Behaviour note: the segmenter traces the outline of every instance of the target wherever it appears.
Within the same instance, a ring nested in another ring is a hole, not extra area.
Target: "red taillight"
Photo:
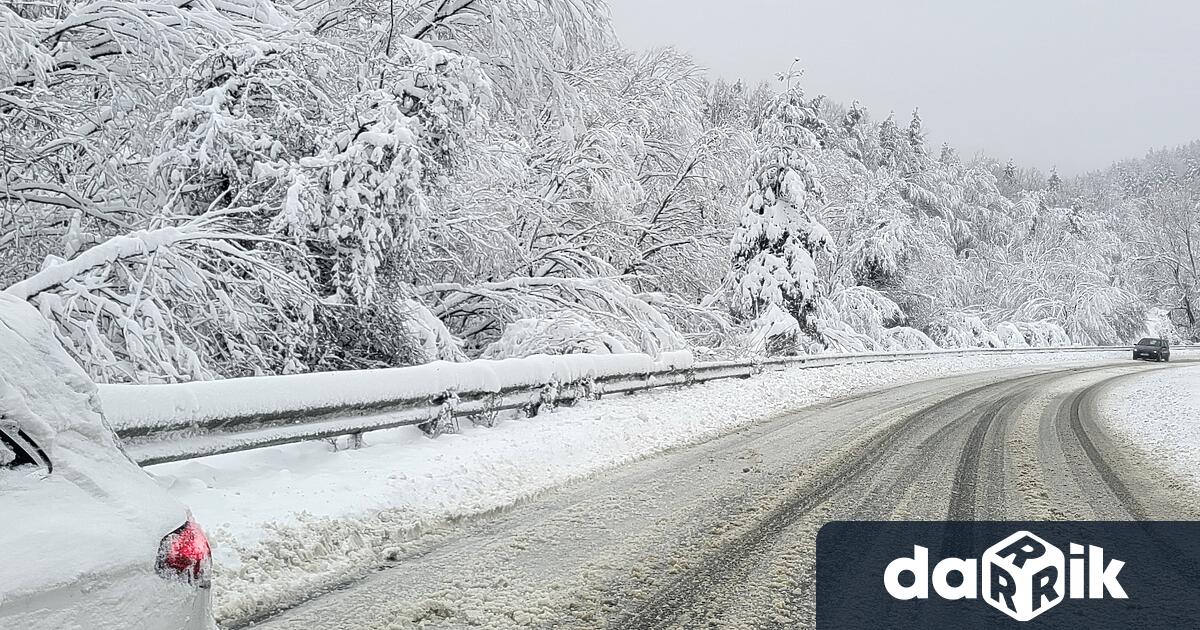
[[[211,559],[211,550],[207,537],[199,525],[189,518],[185,524],[165,537],[161,542],[155,569],[159,575],[167,578],[185,580],[188,584],[206,588],[210,585]]]

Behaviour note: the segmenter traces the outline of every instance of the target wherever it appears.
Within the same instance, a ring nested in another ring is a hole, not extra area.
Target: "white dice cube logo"
[[[991,605],[1017,620],[1022,622],[1031,620],[1052,608],[1063,600],[1065,595],[1065,556],[1060,549],[1027,531],[1019,531],[986,550],[982,559],[982,583],[983,599]]]

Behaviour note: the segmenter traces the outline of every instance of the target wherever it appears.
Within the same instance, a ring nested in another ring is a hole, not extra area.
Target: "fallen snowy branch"
[[[26,300],[84,274],[89,270],[113,263],[119,260],[149,255],[162,248],[185,241],[219,239],[222,235],[173,227],[166,227],[155,230],[139,230],[128,235],[115,237],[90,249],[73,259],[51,263],[36,274],[5,289],[11,295]]]
[[[140,382],[181,381],[210,378],[216,373],[244,374],[296,371],[298,349],[308,323],[292,316],[313,299],[306,289],[281,266],[281,254],[291,247],[270,238],[237,230],[232,220],[247,209],[225,209],[185,220],[182,224],[137,231],[106,240],[69,259],[49,256],[39,272],[6,288],[4,293],[35,304],[45,317],[54,322],[60,341],[99,382]]]

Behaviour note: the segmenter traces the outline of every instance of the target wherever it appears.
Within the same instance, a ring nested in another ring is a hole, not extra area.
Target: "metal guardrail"
[[[198,419],[181,412],[178,418],[135,418],[117,422],[116,432],[130,457],[144,466],[299,442],[350,436],[353,444],[361,444],[362,433],[406,426],[418,426],[433,436],[455,426],[459,417],[490,426],[501,411],[520,410],[532,417],[544,409],[609,395],[732,378],[748,378],[765,370],[889,362],[929,358],[1016,354],[1053,354],[1099,352],[1125,352],[1127,347],[1080,347],[971,349],[841,355],[826,355],[699,363],[685,365],[655,364],[653,368],[633,372],[584,377],[566,382],[551,382],[459,391],[449,388],[434,395],[385,395],[369,401],[320,406],[300,406],[269,411],[223,411]],[[124,400],[172,385],[143,385],[135,386],[101,386],[102,399],[112,398],[104,390],[122,388]],[[252,385],[253,378],[218,382]],[[121,417],[121,409],[109,409],[106,401],[106,414]],[[1174,346],[1180,350],[1199,346]]]

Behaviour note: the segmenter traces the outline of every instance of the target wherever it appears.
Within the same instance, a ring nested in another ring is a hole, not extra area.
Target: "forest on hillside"
[[[1200,227],[1200,142],[1157,152],[1085,176],[1068,178],[928,144],[920,113],[893,115],[808,94],[799,68],[780,68],[779,81],[765,86],[711,79],[693,59],[672,49],[628,51],[613,34],[603,0],[336,0],[13,0],[0,6],[0,288],[35,305],[91,376],[102,382],[160,382],[564,353],[692,351],[701,358],[917,348],[1125,343],[1149,330],[1181,339],[1196,338],[1200,283],[1191,230]]]

